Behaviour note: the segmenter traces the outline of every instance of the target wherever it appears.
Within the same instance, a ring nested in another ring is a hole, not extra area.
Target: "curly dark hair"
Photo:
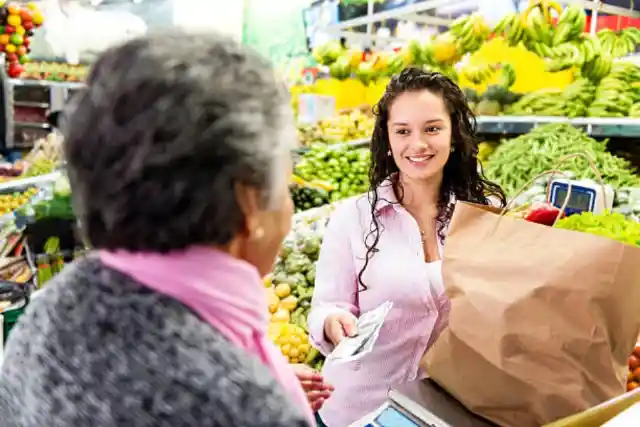
[[[452,194],[457,200],[487,205],[491,203],[488,197],[494,197],[502,206],[506,206],[506,197],[501,187],[485,178],[477,158],[478,150],[478,140],[476,134],[476,120],[461,89],[450,79],[442,74],[409,67],[391,79],[382,97],[373,109],[376,121],[370,146],[371,154],[371,163],[369,173],[369,191],[368,196],[372,220],[365,239],[366,252],[364,264],[358,275],[359,286],[363,289],[368,289],[363,281],[363,274],[376,251],[382,229],[377,217],[376,209],[379,199],[377,188],[390,178],[398,202],[402,203],[403,190],[399,178],[399,170],[392,156],[387,155],[390,149],[388,130],[389,111],[395,99],[405,92],[426,90],[442,97],[449,113],[452,126],[452,152],[444,168],[443,177],[438,200],[438,237],[444,241],[444,233],[453,213],[454,206],[450,202]]]
[[[191,35],[177,33],[170,35],[152,35],[133,40],[104,52],[94,64],[85,89],[75,95],[61,122],[68,169],[76,210],[83,234],[96,249],[163,252],[183,249],[192,245],[225,245],[242,229],[244,217],[236,198],[237,184],[255,187],[263,199],[265,210],[275,199],[273,193],[278,179],[286,179],[285,168],[295,144],[295,128],[286,88],[276,76],[270,62],[228,37],[211,33]]]

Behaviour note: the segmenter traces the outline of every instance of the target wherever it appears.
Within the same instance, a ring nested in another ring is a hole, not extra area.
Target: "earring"
[[[452,153],[455,151],[455,147],[452,146],[450,150],[451,154]]]
[[[265,233],[264,229],[261,227],[257,227],[253,232],[251,238],[254,240],[260,240],[264,237]]]
[[[392,155],[391,149],[390,151],[389,149],[387,155],[390,156]]]

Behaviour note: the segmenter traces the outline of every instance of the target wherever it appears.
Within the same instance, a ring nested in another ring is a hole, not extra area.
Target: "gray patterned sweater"
[[[146,427],[230,427],[235,426],[304,427],[308,425],[300,411],[294,408],[266,367],[230,343],[219,333],[181,304],[141,286],[130,278],[101,264],[98,259],[85,259],[69,267],[52,281],[42,293],[33,300],[12,333],[0,373],[0,426],[5,427],[99,427],[125,426]]]

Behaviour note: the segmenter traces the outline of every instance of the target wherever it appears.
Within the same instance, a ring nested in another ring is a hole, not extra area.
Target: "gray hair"
[[[78,214],[87,238],[94,246],[109,249],[168,251],[196,244],[227,244],[238,231],[243,219],[235,192],[237,183],[252,186],[261,192],[266,210],[283,195],[274,193],[286,187],[280,179],[286,179],[284,169],[295,145],[295,128],[286,90],[268,61],[228,37],[216,34],[172,34],[139,38],[108,50],[98,58],[89,76],[87,88],[73,100],[64,120],[65,151]]]

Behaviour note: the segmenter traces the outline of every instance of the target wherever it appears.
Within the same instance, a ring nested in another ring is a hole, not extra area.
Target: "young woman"
[[[384,403],[390,386],[420,378],[419,361],[447,321],[449,305],[442,282],[441,263],[443,242],[456,199],[489,205],[491,196],[504,205],[505,197],[500,188],[483,177],[478,165],[475,119],[459,87],[443,75],[409,68],[393,78],[374,110],[377,118],[371,144],[370,192],[366,195],[346,201],[333,214],[324,239],[317,270],[316,285],[309,325],[312,341],[326,354],[346,336],[357,333],[355,322],[359,314],[373,309],[385,301],[392,301],[393,305],[372,352],[351,363],[326,363],[323,374],[327,381],[335,386],[335,391],[319,413],[322,422],[329,427],[345,427]]]

